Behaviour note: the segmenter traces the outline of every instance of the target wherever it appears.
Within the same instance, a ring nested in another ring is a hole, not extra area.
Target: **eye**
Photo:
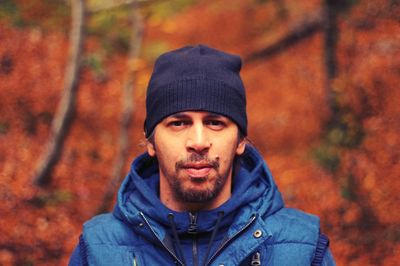
[[[208,127],[214,130],[220,130],[226,127],[226,126],[225,122],[217,119],[210,119],[209,121],[208,119],[205,123]]]
[[[169,127],[176,128],[180,128],[185,126],[189,124],[189,122],[184,120],[175,120],[168,122],[167,126]]]

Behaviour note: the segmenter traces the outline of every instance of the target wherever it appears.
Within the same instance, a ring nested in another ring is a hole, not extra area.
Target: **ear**
[[[245,138],[242,138],[239,143],[236,149],[236,155],[241,155],[243,154],[245,150],[246,142]]]
[[[148,154],[152,157],[154,157],[156,155],[156,151],[153,143],[151,143],[148,139],[146,142],[146,147]]]

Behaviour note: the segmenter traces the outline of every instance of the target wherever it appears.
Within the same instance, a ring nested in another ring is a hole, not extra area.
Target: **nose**
[[[190,152],[194,152],[202,154],[208,152],[211,146],[212,145],[210,140],[209,139],[206,129],[203,124],[193,124],[188,133],[186,144],[186,149]]]

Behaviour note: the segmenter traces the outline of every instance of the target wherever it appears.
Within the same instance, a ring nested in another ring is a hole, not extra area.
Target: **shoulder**
[[[116,219],[112,213],[106,213],[104,214],[100,214],[93,217],[85,222],[84,225],[85,228],[90,228],[94,226],[99,226],[103,224],[113,223],[115,219]]]
[[[285,241],[302,243],[306,244],[315,245],[318,240],[320,232],[320,220],[317,216],[310,214],[304,212],[297,209],[289,208],[283,208],[272,215],[267,217],[265,220],[267,227],[271,230],[274,237],[275,241]]]
[[[107,230],[116,228],[123,225],[122,221],[116,219],[114,215],[110,213],[105,213],[107,214],[101,214],[93,217],[89,220],[85,222],[83,226],[85,231],[86,230],[88,231],[105,229],[107,228]]]
[[[278,219],[287,223],[291,225],[308,226],[314,227],[317,226],[319,227],[320,221],[319,217],[315,215],[304,212],[298,209],[290,208],[282,208],[271,216],[270,219]]]
[[[128,235],[133,235],[132,229],[126,224],[122,221],[118,219],[111,213],[104,214],[98,215],[85,222],[83,226],[83,237],[85,241],[95,244],[118,243],[129,241]]]

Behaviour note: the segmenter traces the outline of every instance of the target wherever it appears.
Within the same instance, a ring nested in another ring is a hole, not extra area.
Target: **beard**
[[[219,157],[214,160],[207,157],[207,155],[196,154],[192,154],[187,158],[176,162],[175,167],[175,173],[166,177],[169,183],[174,192],[175,196],[184,202],[193,203],[202,203],[209,202],[216,198],[219,194],[223,188],[229,175],[229,170],[227,173],[221,174],[219,172]],[[206,176],[199,178],[200,177],[193,178],[189,176],[184,175],[185,165],[188,163],[194,163],[196,162],[200,162],[209,164],[212,168],[211,172]],[[200,189],[185,187],[185,182],[186,184],[188,178],[193,183],[199,183],[213,182],[206,187]]]
[[[222,176],[218,175],[216,179],[211,188],[204,189],[200,190],[196,189],[186,188],[183,187],[183,182],[178,179],[174,179],[171,184],[176,196],[184,202],[197,203],[201,203],[210,202],[218,196],[222,189],[227,179]]]

